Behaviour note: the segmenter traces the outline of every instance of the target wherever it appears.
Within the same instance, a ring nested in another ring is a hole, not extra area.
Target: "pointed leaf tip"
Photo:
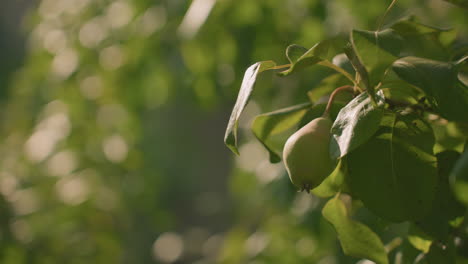
[[[224,139],[225,144],[236,154],[239,155],[237,147],[237,143],[238,139],[237,136],[238,120],[249,100],[255,84],[258,73],[268,70],[276,68],[276,63],[272,61],[261,61],[263,62],[258,62],[250,66],[245,72],[239,93],[234,107],[229,120]]]

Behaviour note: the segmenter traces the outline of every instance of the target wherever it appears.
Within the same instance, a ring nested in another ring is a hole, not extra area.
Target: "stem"
[[[355,93],[362,92],[364,91],[357,85],[361,82],[361,78],[358,72],[356,70],[355,75],[355,84],[353,88],[353,92]]]
[[[387,253],[389,253],[399,246],[403,243],[403,240],[399,237],[397,237],[392,240],[386,245],[385,244],[385,249]]]
[[[291,66],[291,64],[286,64],[284,65],[280,65],[272,67],[271,69],[275,70],[280,69],[287,68]]]
[[[339,92],[347,90],[351,92],[354,92],[353,86],[349,85],[345,85],[335,89],[331,94],[328,101],[326,108],[322,116],[323,117],[329,117],[329,113],[333,102],[336,96]]]
[[[327,60],[324,60],[319,62],[316,64],[327,67],[334,70],[343,75],[354,84],[357,85],[357,83],[356,82],[348,72],[338,66],[335,65]]]
[[[393,0],[390,4],[382,17],[379,22],[378,26],[377,31],[381,31],[380,30],[387,15],[392,8],[396,2],[396,0]]]

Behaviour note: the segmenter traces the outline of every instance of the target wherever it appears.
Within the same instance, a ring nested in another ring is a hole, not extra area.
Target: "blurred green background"
[[[292,77],[280,78],[272,73],[262,75],[241,124],[242,139],[239,158],[232,154],[223,144],[224,131],[245,69],[256,61],[271,59],[286,63],[284,51],[288,45],[294,43],[309,47],[326,37],[347,33],[352,27],[374,30],[390,1],[324,0],[193,0],[117,0],[23,0],[2,2],[0,10],[0,156],[0,263],[317,263],[322,264],[355,263],[359,260],[343,256],[332,227],[321,218],[322,199],[296,192],[280,164],[269,164],[267,152],[254,139],[249,130],[251,118],[257,114],[308,100],[306,92],[331,71],[316,67]],[[389,20],[415,14],[424,22],[441,27],[456,27],[466,36],[468,18],[465,11],[440,0],[424,1],[401,0],[389,15]]]

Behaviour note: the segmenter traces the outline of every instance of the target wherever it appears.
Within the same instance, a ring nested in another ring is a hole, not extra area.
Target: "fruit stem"
[[[329,117],[330,110],[333,102],[336,96],[339,92],[347,90],[353,93],[354,91],[353,87],[350,85],[345,85],[335,89],[331,94],[328,101],[326,108],[322,116],[323,117]]]

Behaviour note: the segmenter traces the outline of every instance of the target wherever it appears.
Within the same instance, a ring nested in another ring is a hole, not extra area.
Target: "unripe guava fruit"
[[[327,116],[314,119],[290,136],[285,144],[283,152],[283,160],[291,181],[297,187],[301,190],[309,191],[319,185],[334,169],[336,164],[329,154],[329,146],[331,134],[330,131],[333,123]]]

